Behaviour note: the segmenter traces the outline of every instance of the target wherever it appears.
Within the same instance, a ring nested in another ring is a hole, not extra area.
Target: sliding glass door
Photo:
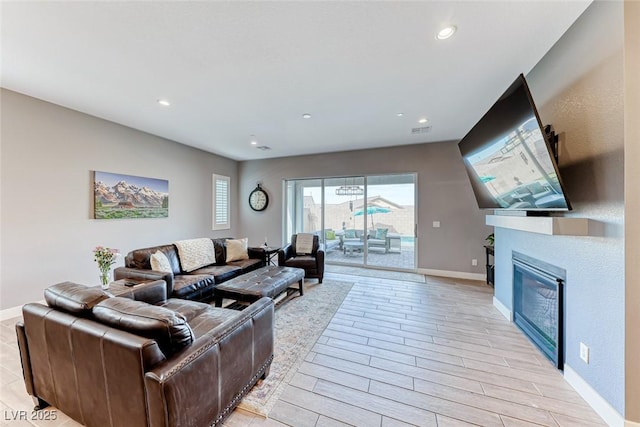
[[[292,234],[304,232],[318,234],[326,255],[325,261],[330,264],[368,266],[396,270],[414,270],[416,263],[416,241],[415,237],[416,221],[416,174],[398,174],[394,175],[380,175],[289,180],[285,181],[285,241],[289,241]]]
[[[416,225],[415,180],[415,174],[403,174],[399,175],[383,175],[367,177],[365,213],[368,217],[367,222],[368,227],[367,240],[367,265],[390,269],[414,269],[416,257],[415,234]],[[358,210],[357,214],[362,211]]]
[[[363,216],[356,214],[358,204],[362,205],[365,189],[365,177],[336,178],[329,178],[325,179],[324,197],[325,241],[326,262],[364,266],[366,258],[363,236],[365,225]]]

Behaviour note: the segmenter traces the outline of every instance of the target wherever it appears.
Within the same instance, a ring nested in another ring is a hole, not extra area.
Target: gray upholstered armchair
[[[291,238],[291,243],[283,247],[278,253],[278,265],[305,269],[305,278],[317,278],[319,283],[323,282],[325,252],[319,246],[319,239],[317,235],[313,235],[313,241],[311,253],[298,253],[296,245],[298,235],[294,234]]]

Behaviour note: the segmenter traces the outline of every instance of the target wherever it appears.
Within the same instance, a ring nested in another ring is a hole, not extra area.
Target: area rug
[[[284,389],[296,372],[315,343],[326,327],[352,287],[353,283],[327,279],[320,285],[314,280],[310,283],[304,283],[304,295],[300,297],[295,293],[287,300],[279,302],[275,314],[275,342],[274,359],[271,366],[269,376],[264,380],[259,381],[243,399],[238,407],[244,410],[266,417]]]

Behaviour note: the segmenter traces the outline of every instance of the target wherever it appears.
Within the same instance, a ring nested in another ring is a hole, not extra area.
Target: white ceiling
[[[229,2],[2,2],[2,87],[25,94],[237,160],[242,160],[461,139],[520,72],[526,75],[586,8],[591,1],[383,2],[363,1]],[[437,41],[434,36],[440,28],[449,23],[457,25],[459,31],[449,40]],[[412,136],[410,128],[423,126],[416,121],[427,116],[431,132]],[[251,135],[273,150],[263,152],[250,145]],[[156,102],[160,98],[170,99],[171,107],[161,107]],[[307,112],[314,116],[310,119],[301,118]]]

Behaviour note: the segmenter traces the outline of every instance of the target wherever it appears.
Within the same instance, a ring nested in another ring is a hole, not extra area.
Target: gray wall
[[[341,176],[365,174],[418,173],[418,268],[484,274],[484,238],[493,231],[484,224],[484,215],[477,206],[455,141],[397,147],[295,157],[240,162],[239,168],[240,182],[239,197],[241,205],[240,212],[240,223],[242,231],[249,237],[251,243],[260,243],[267,235],[269,242],[281,242],[283,223],[283,179]],[[250,192],[259,181],[269,194],[270,204],[266,211],[257,213],[245,208]],[[441,228],[431,228],[434,220],[441,221]],[[470,261],[474,258],[478,259],[479,265],[473,268]]]
[[[570,215],[598,220],[599,226],[591,237],[549,236],[496,228],[496,277],[495,296],[507,307],[512,308],[512,251],[521,252],[567,270],[565,323],[566,363],[584,379],[620,413],[624,414],[625,363],[624,358],[625,333],[624,226],[624,175],[623,2],[594,2],[526,77],[543,122],[553,124],[561,139],[560,171],[574,210]],[[590,363],[586,364],[579,357],[579,342],[590,346]]]
[[[0,308],[4,309],[43,298],[43,289],[52,284],[67,280],[97,285],[99,273],[91,252],[96,245],[119,248],[124,254],[132,249],[194,237],[236,235],[235,229],[222,232],[211,232],[211,190],[212,172],[232,177],[232,207],[237,207],[237,162],[179,144],[71,110],[3,89],[1,95],[2,118],[1,141],[1,259]],[[92,170],[97,170],[164,179],[169,181],[170,200],[169,217],[162,219],[92,220]],[[232,213],[232,224],[237,225],[236,209]],[[122,265],[122,257],[116,265]]]

